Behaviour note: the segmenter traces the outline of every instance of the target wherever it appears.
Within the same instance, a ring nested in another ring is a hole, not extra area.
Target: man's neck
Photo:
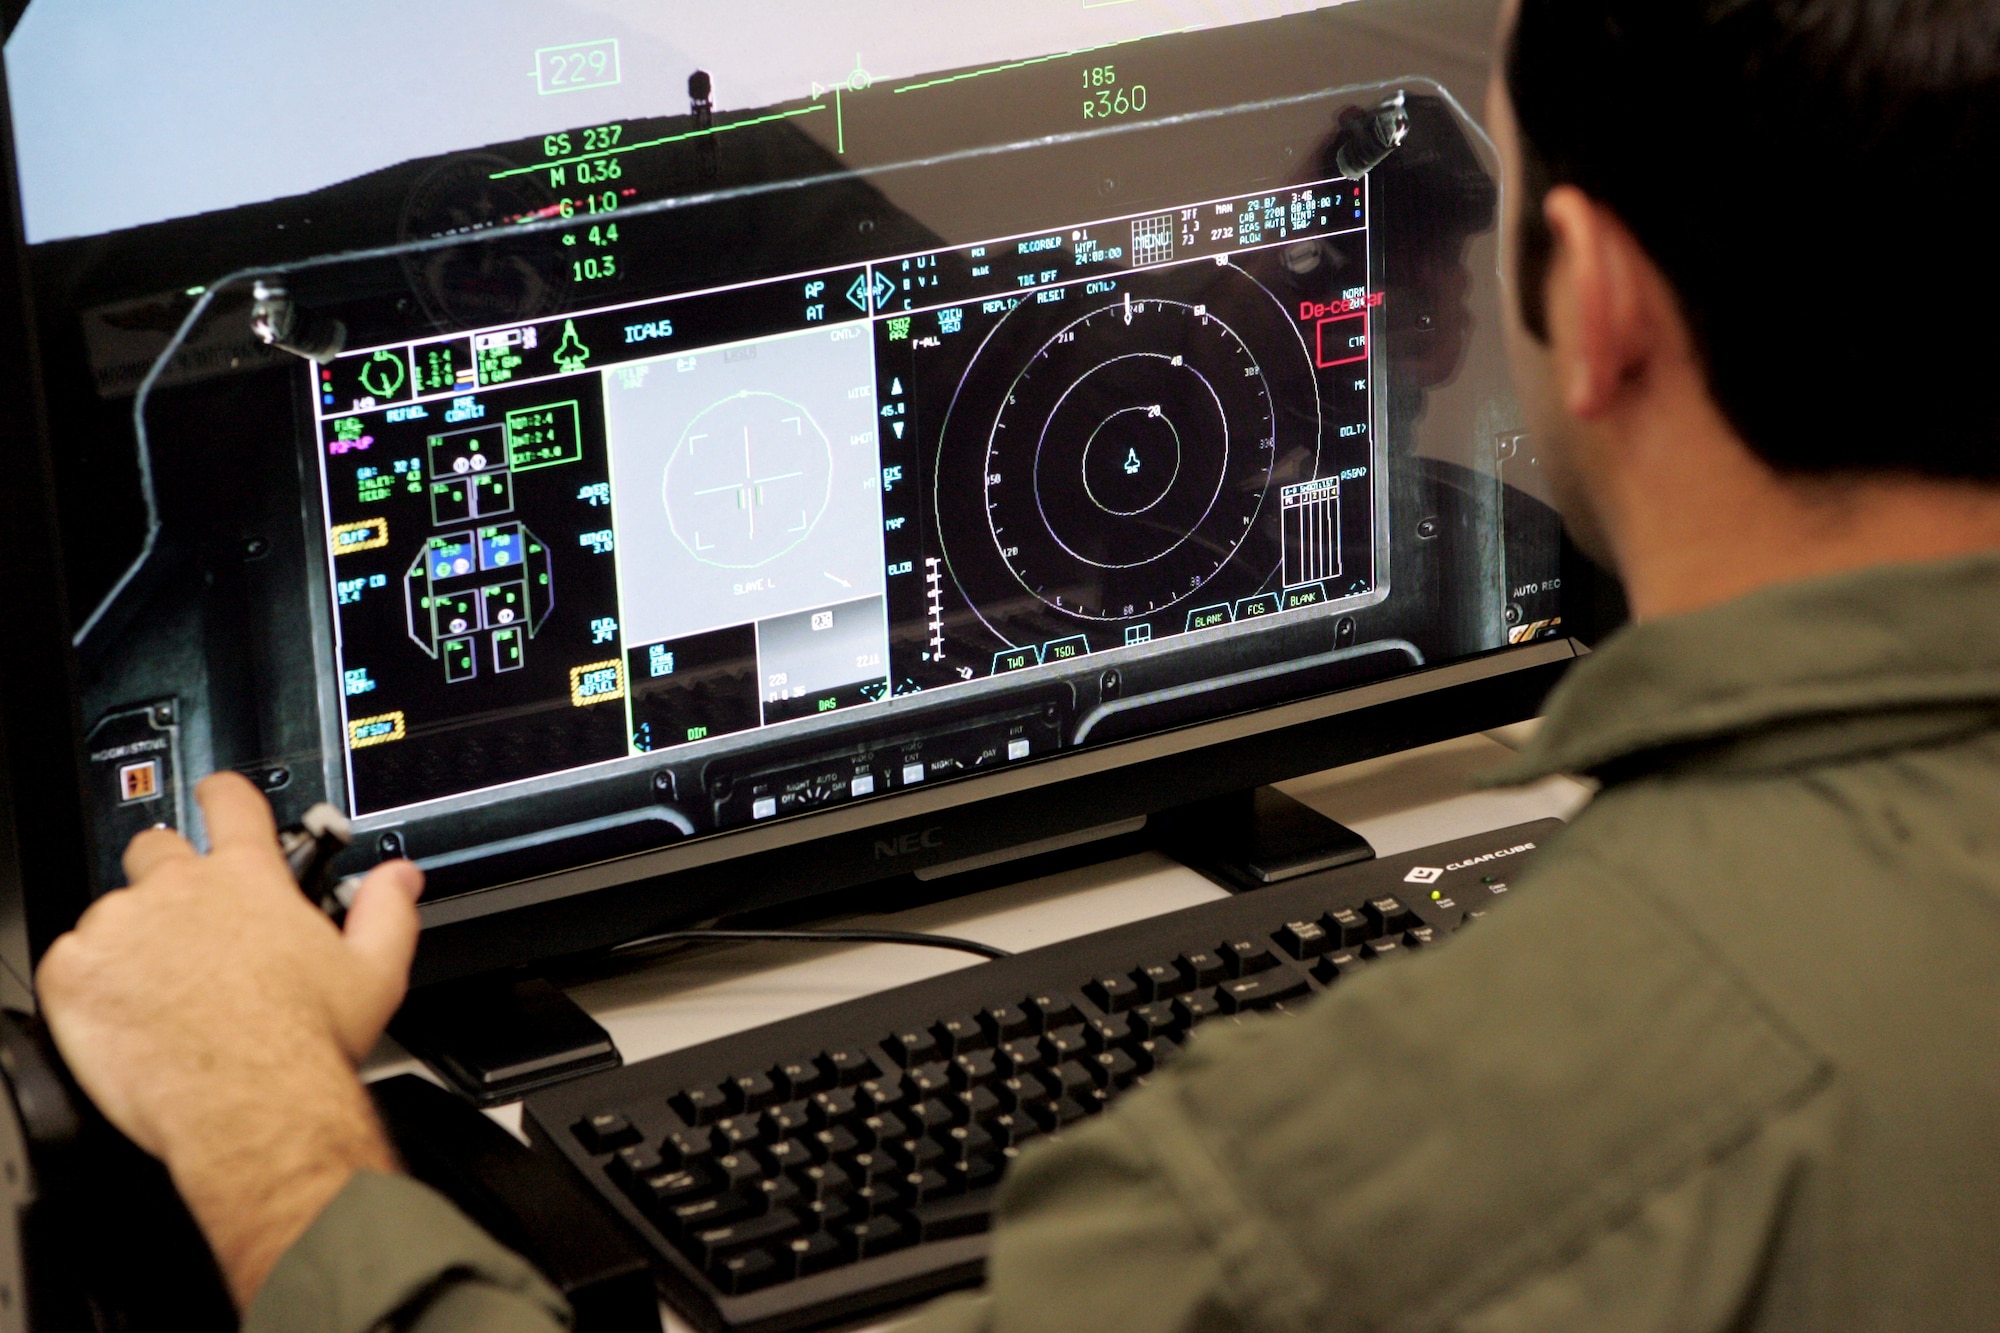
[[[1711,405],[1677,413],[1650,413],[1621,447],[1628,462],[1613,481],[1611,523],[1617,562],[1636,619],[1647,620],[1698,610],[1773,585],[1880,565],[1944,559],[2000,547],[2000,487],[1890,474],[1792,479],[1771,471],[1747,449]],[[1664,496],[1681,496],[1680,503],[1661,503]]]

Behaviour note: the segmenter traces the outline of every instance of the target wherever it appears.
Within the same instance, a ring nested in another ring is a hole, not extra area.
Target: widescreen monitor
[[[429,872],[420,982],[583,953],[663,929],[1121,827],[1204,798],[1530,714],[1589,628],[1535,452],[1504,383],[1495,233],[1504,200],[1477,118],[1492,9],[1459,0],[1177,5],[862,6],[637,4],[211,5],[192,13],[33,0],[5,46],[19,299],[6,370],[21,413],[6,458],[21,617],[9,651],[8,730],[37,943],[122,879],[118,852],[135,831],[162,822],[201,836],[192,784],[221,768],[250,775],[286,820],[329,800],[354,820],[344,871],[407,855]]]

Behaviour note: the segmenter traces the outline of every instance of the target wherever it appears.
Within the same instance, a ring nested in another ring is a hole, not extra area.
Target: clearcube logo
[[[1445,872],[1442,868],[1418,866],[1412,869],[1405,877],[1404,882],[1412,884],[1425,885],[1433,884],[1439,881]]]

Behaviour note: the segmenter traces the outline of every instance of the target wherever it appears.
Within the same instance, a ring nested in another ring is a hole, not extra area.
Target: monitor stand
[[[619,1067],[623,1060],[607,1031],[557,987],[541,977],[523,973],[506,973],[429,986],[412,993],[390,1027],[391,1035],[459,1091],[481,1106],[494,1105],[582,1074]]]
[[[841,911],[890,911],[1053,873],[1155,847],[1235,892],[1252,890],[1371,858],[1374,850],[1358,834],[1269,786],[1232,793],[1093,832],[1106,836],[1035,844],[1015,856],[983,857],[942,878],[912,877],[899,887],[873,885],[719,923],[734,928],[795,928]],[[391,1035],[459,1091],[481,1106],[497,1104],[578,1075],[618,1067],[623,1061],[608,1032],[555,986],[537,975],[510,973],[434,985],[413,993],[390,1027]]]
[[[1362,836],[1270,786],[1235,792],[1154,816],[1161,849],[1234,891],[1250,891],[1374,857],[1374,850]]]

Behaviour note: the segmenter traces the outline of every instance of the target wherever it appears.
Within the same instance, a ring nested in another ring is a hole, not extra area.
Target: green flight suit
[[[1547,724],[1502,779],[1580,772],[1603,780],[1603,793],[1516,881],[1516,897],[1444,947],[1345,980],[1306,1012],[1203,1033],[1177,1065],[1108,1114],[1022,1156],[1005,1181],[986,1288],[921,1311],[912,1333],[1168,1330],[1620,1330],[1963,1330],[2000,1320],[2000,555],[1826,577],[1625,631],[1579,665],[1550,701]],[[419,1290],[430,1294],[410,1327],[442,1330],[552,1326],[546,1302],[466,1224],[390,1228],[391,1189],[416,1200],[416,1186],[368,1182],[302,1239],[251,1313],[250,1328],[359,1331]],[[371,1305],[354,1270],[387,1244],[404,1258]],[[458,1305],[472,1289],[515,1323],[469,1318]],[[301,1303],[339,1285],[346,1293],[336,1322]]]

